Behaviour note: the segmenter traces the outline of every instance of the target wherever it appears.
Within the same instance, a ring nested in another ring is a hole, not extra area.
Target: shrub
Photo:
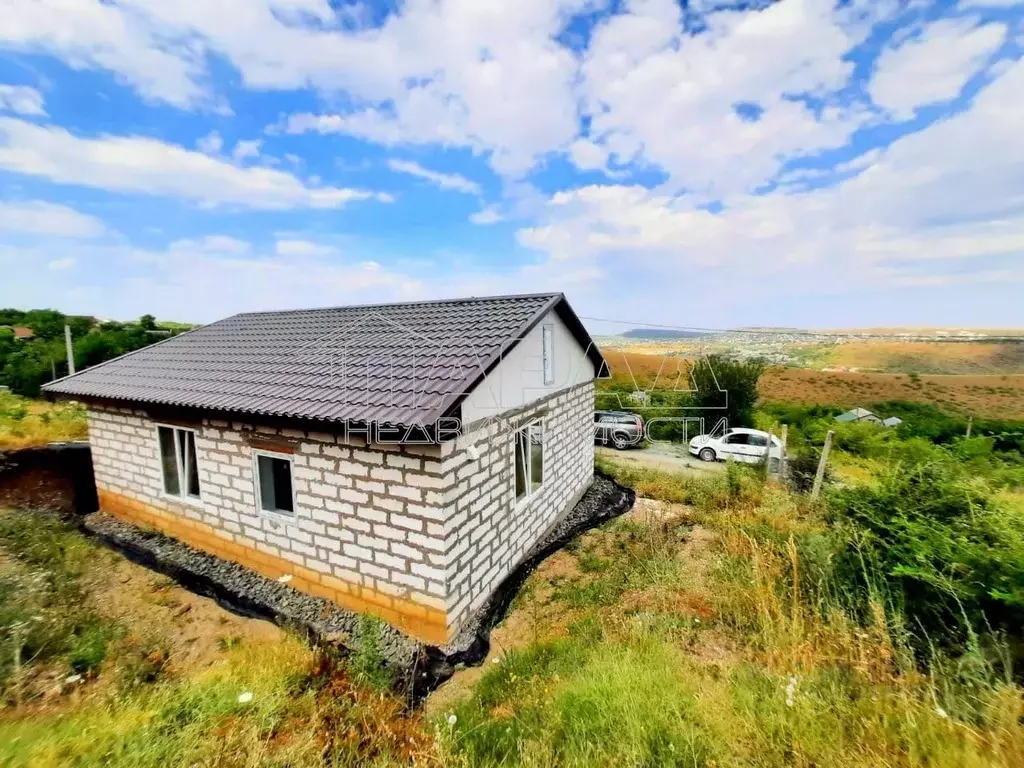
[[[909,466],[896,464],[881,477],[879,486],[838,489],[829,495],[831,521],[845,528],[846,538],[836,558],[837,573],[851,595],[867,596],[881,592],[893,607],[906,615],[910,629],[917,631],[920,650],[929,642],[962,650],[989,627],[1019,634],[1024,618],[1024,514],[999,507],[986,484],[962,477],[951,461]]]

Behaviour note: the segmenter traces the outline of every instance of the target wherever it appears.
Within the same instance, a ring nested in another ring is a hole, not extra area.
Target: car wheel
[[[631,440],[627,435],[619,433],[612,436],[612,442],[615,449],[619,450],[623,450],[631,445]]]
[[[708,462],[712,462],[716,460],[716,453],[712,448],[708,447],[702,449],[699,453],[699,458],[703,461]]]

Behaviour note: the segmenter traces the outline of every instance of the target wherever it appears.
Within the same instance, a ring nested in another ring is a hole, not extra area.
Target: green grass
[[[546,581],[542,567],[526,584],[533,604],[519,608],[532,622],[532,640],[501,656],[465,698],[438,718],[441,750],[448,764],[472,766],[650,766],[780,766],[1010,766],[1024,763],[1023,692],[985,654],[935,655],[922,665],[908,642],[910,629],[882,602],[868,600],[864,613],[850,610],[831,566],[837,539],[821,508],[742,471],[716,478],[695,478],[604,463],[601,469],[657,498],[690,505],[690,519],[714,534],[711,546],[688,549],[689,523],[655,526],[619,521],[585,535],[568,550],[576,565],[574,574]]]
[[[432,763],[433,739],[416,714],[405,712],[404,702],[385,690],[378,653],[370,646],[350,666],[330,655],[315,652],[299,637],[250,643],[232,635],[219,643],[220,659],[211,665],[183,672],[168,660],[169,637],[135,637],[90,606],[103,604],[91,590],[113,555],[103,552],[59,519],[0,509],[0,689],[4,697],[0,712],[0,765],[37,766],[383,766]],[[66,685],[75,692],[51,696],[53,685],[78,672],[83,679]]]
[[[115,623],[105,621],[87,606],[80,580],[88,562],[95,554],[94,547],[56,518],[0,510],[0,665],[0,697],[9,702],[20,702],[25,681],[34,666],[53,664],[66,666],[67,673],[94,674],[106,659],[109,644],[120,635]]]

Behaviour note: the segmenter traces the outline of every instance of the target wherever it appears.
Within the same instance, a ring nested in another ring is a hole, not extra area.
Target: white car
[[[754,463],[763,462],[767,453],[773,462],[782,459],[782,445],[780,439],[765,432],[753,429],[735,428],[729,430],[722,436],[701,435],[692,439],[689,444],[689,452],[704,461],[724,461],[730,458],[737,462]],[[772,442],[769,449],[769,438]]]

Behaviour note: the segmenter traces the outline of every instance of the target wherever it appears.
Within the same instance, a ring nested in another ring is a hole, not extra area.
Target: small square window
[[[544,478],[544,430],[542,422],[535,422],[524,427],[515,433],[514,467],[515,496],[517,502],[528,499],[541,488]]]
[[[190,429],[166,426],[157,426],[164,492],[167,495],[195,501],[201,500],[201,493],[195,442],[195,432]]]
[[[292,477],[292,461],[289,457],[258,452],[255,457],[257,498],[260,510],[278,515],[293,516],[295,511]]]

